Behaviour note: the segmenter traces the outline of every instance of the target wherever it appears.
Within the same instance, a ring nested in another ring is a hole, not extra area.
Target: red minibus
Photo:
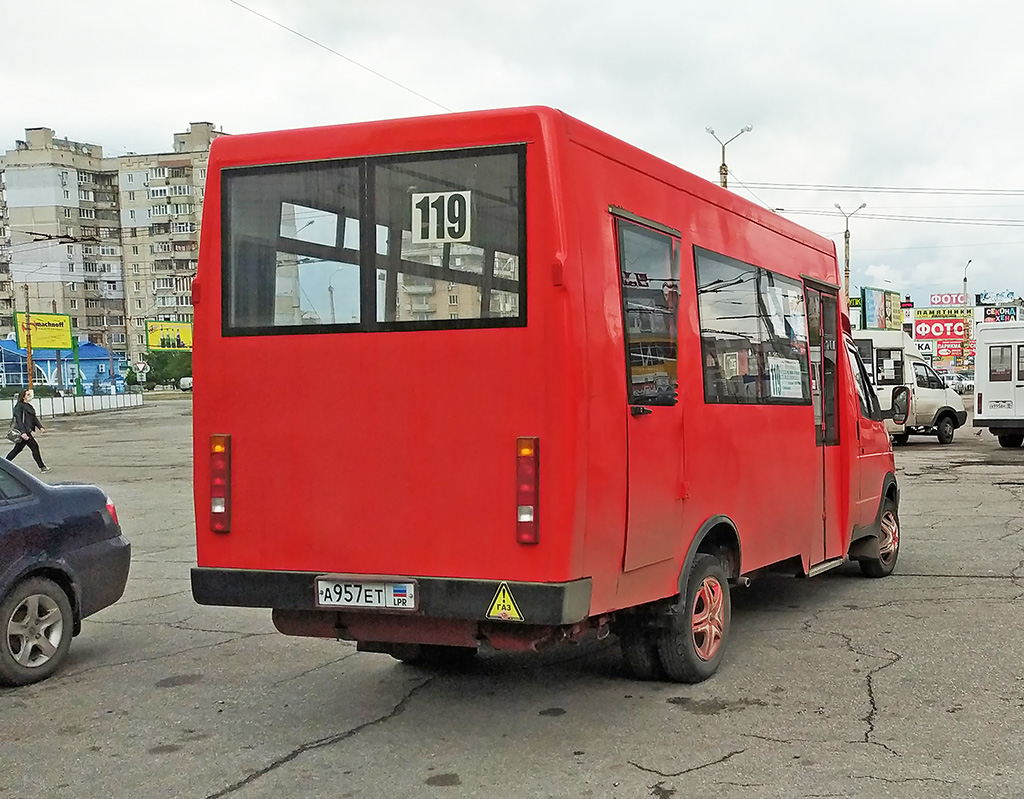
[[[809,577],[854,558],[871,577],[891,573],[899,552],[898,491],[890,442],[876,398],[853,343],[832,242],[554,109],[521,108],[217,138],[211,148],[198,275],[194,284],[194,442],[197,567],[192,570],[193,596],[201,604],[271,608],[275,627],[284,634],[345,639],[405,661],[458,661],[484,646],[525,650],[595,632],[619,636],[626,672],[639,678],[700,682],[719,667],[730,631],[730,588],[770,569]]]

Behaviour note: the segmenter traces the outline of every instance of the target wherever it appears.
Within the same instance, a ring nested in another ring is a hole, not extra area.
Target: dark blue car
[[[130,566],[130,545],[121,532],[113,502],[99,487],[75,484],[48,485],[0,457],[0,684],[25,685],[50,677],[66,656],[72,637],[80,632],[82,619],[116,602],[123,594]]]

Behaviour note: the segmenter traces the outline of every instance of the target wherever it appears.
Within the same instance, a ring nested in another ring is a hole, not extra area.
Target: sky
[[[960,291],[966,269],[970,292],[1012,290],[1024,296],[1024,159],[1019,155],[1024,115],[1024,50],[1019,43],[1024,4],[1010,0],[979,2],[738,0],[611,3],[604,0],[526,0],[498,3],[481,0],[177,0],[172,4],[126,0],[51,0],[45,3],[5,3],[0,12],[0,150],[12,149],[28,127],[51,127],[61,137],[102,145],[106,154],[170,151],[174,133],[205,120],[232,134],[521,105],[553,106],[716,183],[722,150],[707,126],[724,141],[753,126],[726,146],[730,190],[834,240],[842,268],[845,213],[849,214],[851,287],[876,286],[912,294],[920,307],[932,293]]]

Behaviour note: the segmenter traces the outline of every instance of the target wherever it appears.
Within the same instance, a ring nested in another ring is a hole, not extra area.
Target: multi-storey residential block
[[[101,146],[58,138],[47,128],[27,129],[26,138],[0,158],[0,330],[13,330],[13,309],[24,310],[26,295],[31,311],[69,314],[75,332],[111,349],[118,358],[134,360],[146,351],[145,320],[192,322],[191,283],[197,264],[203,188],[210,143],[220,133],[206,122],[190,124],[188,132],[175,134],[172,153],[104,157]]]

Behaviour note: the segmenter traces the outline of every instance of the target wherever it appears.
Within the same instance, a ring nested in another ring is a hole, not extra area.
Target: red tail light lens
[[[977,408],[976,412],[979,416],[982,412],[982,394],[980,391],[977,395]]]
[[[112,499],[108,495],[106,498],[106,508],[108,512],[112,518],[115,524],[119,524],[116,508]]]
[[[516,464],[517,486],[517,514],[516,537],[518,544],[539,544],[538,507],[539,483],[539,438],[517,438],[517,460]]]
[[[230,532],[230,435],[212,435],[211,439],[210,452],[210,529],[215,532]]]

